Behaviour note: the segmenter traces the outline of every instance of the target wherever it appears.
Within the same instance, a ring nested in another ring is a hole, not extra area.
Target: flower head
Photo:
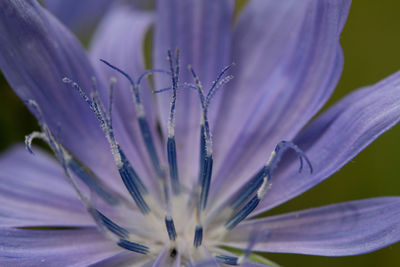
[[[254,0],[249,3],[236,24],[232,22],[233,1],[158,1],[156,14],[136,9],[125,3],[116,3],[103,19],[95,36],[88,57],[72,34],[35,1],[9,0],[0,3],[0,67],[10,84],[39,121],[42,130],[27,136],[26,143],[30,152],[32,139],[40,138],[50,146],[61,168],[46,154],[34,148],[35,158],[17,148],[0,160],[2,181],[1,236],[5,242],[0,253],[6,263],[65,265],[71,264],[181,266],[260,265],[249,260],[250,252],[281,252],[331,256],[352,255],[369,252],[396,242],[400,239],[399,197],[386,197],[349,202],[259,219],[254,217],[306,191],[334,173],[382,133],[398,122],[400,115],[400,93],[398,73],[373,86],[355,92],[306,125],[328,99],[338,80],[344,61],[338,40],[350,5],[350,1],[276,1]],[[142,43],[153,24],[153,69],[145,71]],[[225,247],[239,248],[243,251],[237,256]]]

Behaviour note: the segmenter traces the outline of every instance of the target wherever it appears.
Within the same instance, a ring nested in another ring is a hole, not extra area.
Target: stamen
[[[141,101],[139,90],[140,83],[144,77],[155,72],[168,73],[168,72],[161,70],[153,70],[145,72],[141,75],[136,83],[134,81],[127,73],[117,67],[106,61],[102,59],[99,60],[109,67],[115,70],[121,74],[126,78],[127,78],[130,83],[130,88],[134,104],[136,109],[136,113],[141,133],[143,139],[150,158],[154,167],[159,178],[164,178],[164,173],[161,167],[160,163],[151,133],[150,128],[147,121],[143,105]]]
[[[222,79],[223,75],[235,64],[234,63],[224,68],[213,83],[206,97],[205,97],[203,88],[199,78],[192,67],[188,66],[190,72],[191,72],[196,85],[186,84],[189,88],[196,87],[199,95],[202,110],[201,117],[200,147],[200,160],[199,183],[201,187],[200,200],[200,205],[201,209],[205,209],[206,207],[208,196],[212,173],[213,160],[212,153],[212,141],[208,118],[208,108],[211,100],[219,88],[228,82],[234,77],[231,75]]]
[[[140,99],[139,88],[142,79],[148,75],[158,72],[168,74],[170,74],[163,70],[151,70],[147,71],[140,76],[135,84],[133,80],[128,74],[117,67],[102,59],[101,61],[127,78],[131,85],[131,92],[136,109],[137,118],[143,139],[147,150],[156,172],[161,180],[164,194],[167,213],[167,215],[165,219],[168,233],[171,240],[176,240],[176,232],[172,218],[169,214],[169,190],[166,183],[165,174],[161,167],[148,123],[145,114],[143,106]],[[140,193],[135,190],[136,189],[135,184],[130,183],[129,179],[126,179],[126,172],[120,172],[126,186],[129,188],[132,195],[137,201],[139,207],[145,214],[149,212],[149,208],[144,200],[140,198]],[[175,162],[172,163],[175,168],[174,172],[176,176],[171,176],[173,181],[177,181],[177,173],[176,153],[175,140],[168,139],[168,149],[169,161],[171,153],[175,155]],[[137,187],[140,180],[134,171],[133,168],[128,166],[127,170],[130,172],[132,177],[137,177],[136,181]],[[177,77],[179,70],[177,58],[177,66],[175,72],[172,68],[171,74],[173,75],[173,79],[177,84]],[[175,194],[179,193],[179,186],[177,182],[174,182],[172,188]]]
[[[208,105],[218,89],[223,85],[227,83],[232,79],[233,79],[233,76],[231,75],[228,76],[223,79],[222,78],[225,74],[231,67],[235,65],[235,63],[232,63],[224,68],[219,74],[217,77],[218,78],[214,81],[213,82],[212,86],[209,91],[207,95],[206,100],[207,105]]]
[[[100,230],[104,232],[106,236],[110,237],[105,231],[108,230],[121,238],[118,240],[117,244],[122,247],[135,252],[143,254],[147,254],[149,251],[149,247],[129,241],[125,239],[130,234],[127,230],[116,224],[92,206],[81,191],[70,172],[69,166],[67,163],[71,161],[71,158],[67,151],[57,141],[44,121],[41,110],[35,101],[29,99],[28,103],[31,108],[33,108],[39,120],[40,127],[42,128],[43,133],[34,133],[27,137],[27,146],[31,151],[31,142],[36,137],[45,141],[50,147],[63,168],[65,174],[78,196],[91,216],[92,216]]]
[[[286,150],[291,149],[295,151],[299,158],[300,165],[299,172],[303,171],[302,170],[302,158],[305,159],[310,169],[311,174],[313,170],[310,162],[303,152],[295,145],[293,143],[286,141],[281,141],[276,147],[272,153],[267,163],[264,167],[262,171],[262,184],[258,187],[257,194],[251,198],[251,200],[240,210],[225,223],[224,227],[228,230],[232,229],[249,215],[257,206],[261,200],[265,195],[268,189],[269,181],[281,158]],[[237,203],[233,202],[235,207],[241,206],[244,202],[255,191],[244,188],[246,189],[241,190],[247,193],[241,199],[242,202]],[[249,188],[253,189],[255,184],[259,184],[259,180],[250,182]],[[260,173],[253,179],[258,179],[261,177]]]
[[[200,154],[199,161],[200,159],[199,166],[199,179],[201,187],[202,189],[204,185],[202,184],[203,178],[204,166],[206,154],[206,148],[205,131],[204,126],[205,125],[201,124],[200,135],[200,149],[199,147]]]
[[[188,66],[189,71],[191,72],[197,86],[202,110],[201,117],[201,135],[200,146],[201,144],[200,153],[200,172],[199,183],[201,187],[200,198],[200,209],[204,210],[206,206],[212,173],[213,160],[212,153],[212,142],[208,119],[208,107],[205,100],[204,91],[199,78],[192,67]]]
[[[88,207],[88,211],[93,217],[100,228],[100,229],[104,230],[104,228],[108,230],[119,237],[117,239],[113,237],[106,233],[106,236],[110,238],[116,242],[119,246],[128,250],[142,254],[146,254],[149,253],[149,247],[138,243],[127,240],[129,237],[129,232],[124,228],[118,225],[100,212],[92,207]]]
[[[239,265],[238,262],[238,257],[223,255],[218,255],[214,257],[216,258],[216,260],[221,263],[229,265],[233,265],[234,266]]]
[[[43,115],[37,102],[31,99],[27,99],[29,100],[24,100],[25,104],[32,109],[33,114],[37,117],[38,122],[41,128],[44,122],[43,117]]]
[[[127,240],[129,237],[129,232],[124,228],[118,225],[103,214],[99,211],[90,206],[88,208],[89,213],[92,215],[100,229],[102,230],[106,229],[117,236],[117,239],[113,237],[106,233],[106,236],[110,238],[116,242],[119,246],[128,250],[143,254],[147,254],[149,251],[149,247],[138,243]]]
[[[200,204],[203,211],[206,207],[211,180],[212,173],[213,161],[212,154],[209,155],[207,154],[204,159],[202,168],[203,167],[201,183],[201,187],[202,189],[200,195]]]
[[[165,92],[173,89],[170,87],[166,87],[166,88],[155,90],[151,91],[156,94]]]
[[[257,194],[257,196],[254,196],[243,208],[226,223],[225,223],[224,227],[228,230],[230,230],[232,229],[243,220],[256,208],[260,201],[260,199]]]
[[[105,227],[113,233],[121,238],[126,239],[129,237],[129,231],[124,228],[118,225],[96,209],[95,212],[97,212],[98,215],[105,226]]]
[[[184,87],[195,90],[196,92],[198,91],[198,87],[196,85],[189,83],[185,82],[181,84],[177,84],[177,88],[181,88]],[[166,88],[154,90],[152,92],[156,94],[161,93],[172,90],[172,87],[166,87]],[[220,84],[223,82],[221,81],[219,84]],[[229,76],[232,77],[233,79],[233,76]],[[227,83],[222,83],[225,84]],[[227,76],[226,78],[228,78]]]
[[[298,171],[299,173],[302,171],[303,163],[302,159],[304,159],[306,162],[310,170],[310,173],[313,173],[313,170],[311,162],[309,160],[301,149],[291,142],[287,141],[281,141],[276,147],[274,152],[272,152],[276,154],[271,154],[271,156],[267,164],[269,165],[272,171],[271,172],[276,168],[281,159],[281,158],[286,150],[291,149],[296,153],[298,157],[300,162],[300,166]]]
[[[128,250],[142,254],[147,254],[149,251],[149,247],[133,242],[124,239],[120,239],[118,243],[117,243],[119,246]]]
[[[168,130],[167,151],[171,182],[172,190],[175,195],[179,195],[180,189],[178,171],[176,149],[175,134],[174,130],[175,124],[175,111],[177,94],[177,90],[179,70],[179,51],[177,48],[175,55],[176,59],[175,66],[172,58],[172,54],[170,50],[168,52],[168,59],[170,67],[172,82],[172,93],[170,105],[170,112],[168,122]]]
[[[212,99],[213,98],[215,94],[218,90],[220,88],[231,81],[234,77],[233,75],[230,75],[224,78],[216,84],[215,90],[209,92],[207,96],[207,104],[209,104]]]
[[[250,181],[247,185],[240,190],[237,194],[235,194],[234,200],[230,205],[233,210],[237,209],[241,205],[243,204],[245,200],[249,198],[251,194],[255,192],[259,188],[263,182],[264,174],[266,171],[270,171],[275,168],[279,161],[281,156],[277,157],[274,157],[274,153],[280,151],[281,155],[287,148],[292,148],[299,155],[299,159],[300,163],[299,172],[301,172],[303,167],[303,158],[305,158],[310,169],[311,174],[313,172],[312,165],[302,151],[296,146],[289,142],[283,141],[277,145],[277,147],[270,157],[271,162],[273,158],[275,162],[275,166],[271,166],[268,162]],[[267,170],[268,167],[270,170]],[[285,146],[286,148],[282,148]]]
[[[41,139],[47,143],[50,147],[52,149],[56,151],[58,150],[57,144],[54,140],[54,138],[51,138],[52,134],[51,134],[50,130],[44,121],[42,112],[38,104],[33,100],[26,100],[28,101],[23,101],[25,102],[27,106],[31,108],[38,121],[43,133],[43,136],[37,135],[37,138]],[[29,136],[27,141],[29,146]],[[28,145],[28,152],[30,148]]]
[[[165,222],[168,234],[171,241],[175,241],[177,236],[177,235],[175,227],[173,220],[171,216],[166,216],[165,218]]]
[[[200,246],[201,246],[203,237],[203,227],[201,225],[197,225],[195,231],[194,240],[193,244],[196,248]]]
[[[42,132],[32,132],[32,133],[26,136],[25,139],[25,146],[29,153],[34,154],[34,153],[31,146],[34,139],[40,139],[46,142],[47,142],[47,140],[46,135]]]
[[[66,84],[70,84],[79,94],[88,105],[90,109],[94,112],[97,118],[101,124],[102,125],[106,123],[98,110],[95,106],[91,99],[90,99],[77,83],[66,77],[65,77],[61,80]],[[93,80],[94,85],[95,87],[95,83]]]
[[[81,164],[75,159],[63,148],[61,149],[65,152],[62,153],[66,155],[64,161],[67,166],[73,171],[75,175],[83,181],[89,188],[100,196],[104,200],[111,205],[115,205],[119,204],[119,200],[111,194],[113,193],[107,191],[106,187],[96,175],[89,169],[85,167]],[[25,142],[27,150],[31,153],[34,154],[31,147],[32,141],[35,139],[40,139],[50,145],[51,144],[52,149],[57,149],[57,146],[54,145],[56,141],[50,142],[49,137],[45,133],[41,132],[34,132],[25,137]],[[59,149],[62,147],[58,144]],[[46,128],[46,125],[42,123]]]
[[[105,187],[101,181],[91,170],[86,168],[75,160],[74,161],[71,156],[71,159],[67,162],[68,166],[78,178],[80,178],[82,182],[83,182],[92,190],[96,193],[104,200],[109,204],[114,206],[119,204],[119,200],[106,190]]]
[[[143,197],[142,194],[146,194],[147,196],[147,191],[144,185],[137,174],[134,170],[130,163],[129,163],[121,149],[118,146],[119,153],[122,159],[122,165],[118,166],[118,170],[123,181],[130,194],[143,214],[148,214],[150,211],[150,209]]]
[[[147,150],[150,156],[150,158],[154,167],[159,178],[164,179],[165,175],[165,174],[160,164],[156,150],[152,137],[149,125],[144,115],[144,114],[138,117],[138,122],[141,130],[142,136],[143,139]]]
[[[67,165],[81,181],[85,183],[92,191],[96,193],[104,200],[111,205],[115,205],[119,204],[119,200],[112,194],[116,194],[108,191],[106,186],[102,182],[92,171],[81,164],[68,153],[66,151],[64,147],[63,149],[68,156],[65,161]],[[31,147],[32,141],[35,139],[40,139],[47,143],[50,142],[45,133],[41,132],[34,132],[27,136],[26,135],[25,141],[26,147],[29,152],[33,154]]]
[[[274,151],[272,152],[268,161],[266,165],[262,168],[260,170],[251,180],[248,185],[243,188],[235,195],[235,199],[231,205],[234,210],[244,203],[244,201],[250,197],[263,183],[264,176],[266,172],[270,177],[277,166],[282,156],[286,150],[290,148],[294,150],[297,154],[299,158],[300,165],[299,172],[301,172],[303,167],[303,158],[305,159],[310,169],[311,174],[313,171],[312,166],[310,162],[303,152],[295,145],[293,143],[285,141],[281,141],[276,147]]]
[[[245,200],[249,198],[251,194],[257,190],[261,185],[263,181],[265,170],[265,165],[250,181],[247,186],[246,186],[239,191],[236,195],[232,204],[230,205],[233,210],[237,209],[239,206],[243,204]]]
[[[72,87],[78,91],[81,96],[88,104],[90,108],[95,114],[100,123],[102,129],[110,146],[114,159],[121,177],[130,194],[143,214],[149,214],[150,209],[144,199],[142,194],[147,194],[147,190],[139,177],[127,159],[115,138],[111,122],[112,122],[108,115],[112,113],[110,110],[108,114],[104,114],[105,108],[100,100],[95,86],[95,90],[92,94],[92,99],[91,101],[85,92],[81,89],[77,83],[73,82],[67,78],[63,78],[64,83],[72,84]],[[113,99],[111,95],[109,99]]]
[[[168,75],[171,75],[171,73],[165,70],[159,69],[151,69],[153,70],[148,70],[141,74],[137,80],[137,84],[140,85],[143,79],[148,76],[155,73],[160,73]]]
[[[180,192],[180,188],[178,174],[177,158],[176,153],[176,148],[175,137],[168,137],[167,144],[167,151],[169,166],[171,180],[171,184],[172,190],[175,195],[178,195]]]
[[[114,93],[115,89],[116,79],[115,77],[111,77],[110,80],[110,82],[109,89],[110,87],[109,96],[108,102],[109,106],[108,113],[109,123],[110,125],[114,125],[112,123],[112,113],[114,101],[113,102],[114,97]]]

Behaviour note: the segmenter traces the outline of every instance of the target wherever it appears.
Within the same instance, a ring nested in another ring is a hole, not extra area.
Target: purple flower
[[[62,0],[43,0],[45,7],[49,10],[65,25],[72,29],[73,31],[83,35],[95,27],[101,18],[116,0],[70,0],[66,1]],[[150,9],[154,5],[153,0],[129,0],[130,4],[140,9]]]
[[[67,26],[74,30],[79,32],[83,32],[89,29],[95,25],[106,11],[111,5],[115,1],[111,0],[87,0],[83,1],[79,0],[71,0],[67,1],[59,0],[43,0],[44,3],[47,9],[51,11],[61,21]]]
[[[58,162],[37,148],[33,157],[21,147],[14,148],[0,159],[0,257],[2,265],[36,266],[89,265],[111,266],[132,264],[148,266],[213,266],[224,265],[260,266],[248,259],[251,252],[277,252],[332,256],[356,255],[376,250],[400,240],[400,197],[383,197],[349,202],[258,219],[253,218],[313,187],[338,170],[381,134],[397,123],[400,117],[400,72],[374,85],[354,92],[307,124],[329,98],[340,76],[344,60],[338,40],[350,6],[350,1],[308,0],[252,0],[246,7],[237,22],[233,22],[233,1],[166,0],[158,2],[156,14],[135,9],[126,4],[115,5],[103,19],[87,55],[70,32],[34,0],[0,0],[0,66],[9,83],[36,116],[42,129],[27,137],[27,148],[35,137],[44,140],[54,152]],[[144,41],[153,37],[152,70],[145,72]],[[237,256],[221,247],[240,248],[244,252]],[[143,78],[151,73],[155,77],[149,81]]]

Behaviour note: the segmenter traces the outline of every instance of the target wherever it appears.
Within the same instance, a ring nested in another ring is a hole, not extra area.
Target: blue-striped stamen
[[[209,105],[211,101],[215,94],[218,90],[220,88],[231,80],[233,79],[233,75],[229,75],[225,77],[223,77],[235,64],[236,63],[231,63],[231,64],[227,66],[220,72],[215,81],[214,80],[210,89],[207,94],[206,101],[207,106]]]
[[[193,245],[194,247],[198,247],[201,246],[203,238],[203,227],[200,225],[196,225],[194,238]]]
[[[209,189],[212,173],[213,160],[212,153],[212,140],[209,126],[208,115],[208,106],[206,102],[206,98],[204,94],[204,90],[201,83],[199,78],[192,67],[190,65],[188,68],[194,78],[200,100],[201,108],[201,137],[200,144],[204,147],[201,147],[200,152],[200,161],[201,159],[200,169],[199,182],[201,190],[200,192],[199,209],[203,211],[206,207]]]
[[[237,208],[245,202],[252,194],[254,192],[260,187],[263,181],[265,171],[265,165],[260,171],[255,174],[248,184],[244,187],[238,192],[230,205],[233,210],[237,209]]]
[[[167,230],[169,238],[171,241],[175,241],[177,236],[177,235],[174,223],[171,216],[166,216],[165,219],[165,223]]]
[[[121,177],[125,186],[132,197],[143,214],[146,214],[150,212],[150,208],[144,199],[143,195],[147,195],[147,191],[144,185],[131,165],[127,160],[122,151],[118,146],[118,150],[121,156],[122,160],[122,165],[118,166],[118,170]]]
[[[115,70],[122,75],[128,80],[130,84],[130,88],[134,104],[136,109],[136,114],[141,134],[149,156],[158,176],[162,179],[165,175],[163,170],[161,167],[159,159],[152,136],[141,99],[139,90],[142,79],[146,76],[155,73],[169,73],[163,70],[153,70],[147,71],[140,76],[136,82],[126,72],[106,61],[106,60],[101,59],[99,60],[109,67]]]
[[[169,167],[171,183],[172,190],[175,195],[178,195],[180,192],[179,178],[178,171],[177,158],[175,136],[175,130],[174,132],[175,124],[175,112],[177,93],[178,82],[179,70],[179,51],[180,50],[176,49],[175,56],[175,62],[174,62],[172,53],[169,49],[168,54],[168,59],[170,68],[172,84],[172,92],[170,104],[170,111],[168,121],[168,130],[167,151]]]
[[[103,200],[112,205],[118,205],[120,202],[118,198],[116,197],[114,192],[110,192],[103,183],[93,172],[78,161],[71,158],[68,162],[68,166],[77,177],[83,182],[93,191],[99,195]]]
[[[229,220],[224,225],[226,229],[230,230],[232,229],[244,219],[256,208],[259,203],[261,199],[258,195],[256,196],[255,196],[238,212]]]
[[[234,266],[239,265],[238,262],[238,257],[233,256],[221,255],[216,255],[215,257],[218,262],[229,265],[233,265]]]
[[[258,179],[254,181],[251,181],[248,187],[243,189],[239,192],[239,196],[242,192],[243,196],[240,198],[240,202],[234,201],[232,207],[238,208],[236,207],[242,206],[245,202],[252,194],[257,193],[249,201],[226,222],[224,226],[227,230],[231,230],[238,224],[246,218],[257,206],[266,193],[268,189],[268,185],[273,173],[281,159],[283,155],[288,149],[292,149],[298,156],[300,164],[299,171],[301,173],[303,166],[303,157],[308,164],[311,174],[313,170],[310,162],[303,152],[295,145],[293,143],[286,141],[281,141],[275,148],[270,157],[268,161],[262,170],[252,179]],[[260,184],[257,188],[255,191],[255,185],[257,185]],[[260,179],[262,176],[262,180]]]
[[[198,93],[200,101],[201,111],[200,138],[200,158],[199,179],[200,193],[197,211],[197,220],[201,220],[201,211],[206,208],[212,174],[213,163],[212,146],[212,141],[208,118],[208,109],[211,99],[215,94],[217,89],[231,79],[231,78],[221,82],[223,75],[230,69],[232,65],[230,65],[224,69],[217,77],[217,78],[213,83],[206,97],[203,88],[199,78],[192,67],[189,64],[188,68],[192,75],[195,83],[194,85],[188,84],[186,85],[190,88],[194,88]],[[196,247],[201,246],[203,234],[203,226],[199,224],[195,228],[194,246]]]
[[[205,96],[203,88],[199,78],[192,67],[189,64],[188,68],[192,75],[194,79],[195,84],[193,85],[188,84],[189,87],[194,87],[197,91],[199,96],[201,107],[201,114],[200,137],[200,159],[199,180],[200,188],[201,188],[199,205],[201,210],[206,208],[210,184],[211,180],[213,163],[212,148],[212,141],[208,117],[208,108],[212,99],[219,88],[231,80],[234,76],[230,75],[224,78],[223,77],[226,73],[234,64],[234,62],[223,69],[217,77],[215,81],[213,81],[212,85],[207,94],[207,96]]]
[[[170,251],[170,258],[184,259],[185,263],[193,261],[190,255],[181,256],[184,251],[195,252],[196,257],[203,258],[206,250],[205,245],[219,243],[202,239],[218,237],[226,234],[245,219],[255,210],[266,193],[272,176],[282,156],[287,149],[292,149],[297,153],[300,163],[299,173],[303,167],[303,159],[308,164],[312,173],[312,166],[301,150],[292,143],[283,141],[277,145],[269,160],[245,186],[233,196],[227,198],[221,206],[226,209],[216,218],[212,217],[216,209],[210,210],[207,204],[211,183],[213,167],[213,146],[208,113],[210,103],[220,88],[232,79],[232,75],[225,76],[233,64],[223,69],[211,86],[206,95],[199,78],[191,66],[188,67],[194,79],[194,84],[184,83],[179,85],[179,54],[177,49],[175,54],[168,50],[169,71],[159,70],[151,70],[144,73],[135,81],[124,71],[103,60],[106,65],[117,71],[129,80],[139,127],[149,157],[162,187],[157,193],[164,194],[165,213],[163,213],[156,207],[146,187],[129,161],[116,139],[113,128],[112,117],[115,79],[111,79],[107,110],[101,100],[94,81],[94,90],[89,96],[74,82],[66,77],[63,81],[73,87],[88,105],[98,120],[108,142],[122,181],[144,217],[138,220],[138,227],[126,227],[127,221],[122,224],[113,220],[95,207],[93,199],[89,202],[80,190],[74,180],[80,179],[88,188],[107,203],[113,205],[118,205],[123,198],[108,188],[93,172],[74,157],[58,142],[59,138],[53,135],[43,121],[42,114],[38,116],[43,132],[35,132],[26,138],[27,148],[31,151],[30,144],[34,138],[40,138],[49,144],[85,206],[97,224],[98,228],[121,247],[137,253],[154,255],[164,248],[164,253]],[[181,87],[195,89],[200,99],[200,158],[198,184],[193,186],[193,191],[186,195],[186,188],[180,185],[178,170],[177,148],[175,138],[175,129],[177,90]],[[145,115],[139,92],[141,82],[146,76],[156,72],[166,73],[171,76],[171,87],[155,91],[156,93],[172,90],[168,120],[167,152],[170,182],[167,178],[168,173],[164,171],[152,135],[151,129]],[[212,259],[214,264],[239,265],[247,259],[259,236],[249,238],[249,244],[242,257],[222,255],[212,256],[206,255],[207,259]],[[149,240],[155,247],[140,244],[141,240]],[[113,212],[113,218],[132,219],[129,214],[117,218]],[[194,236],[187,237],[187,229],[194,230]],[[191,242],[194,246],[187,250],[181,248]],[[175,225],[173,217],[188,220],[179,222]],[[168,233],[169,244],[163,245]],[[185,216],[176,216],[178,212],[185,212]],[[212,227],[222,221],[219,228]],[[39,109],[33,103],[33,109]],[[181,204],[182,199],[188,203]],[[139,240],[133,237],[138,234]],[[159,230],[163,230],[163,234],[159,234]],[[160,214],[165,214],[164,220]]]
[[[92,216],[100,230],[105,231],[109,231],[117,236],[119,241],[116,243],[120,246],[135,252],[143,254],[147,254],[149,251],[149,247],[127,240],[129,233],[126,229],[118,225],[92,206],[79,188],[70,171],[71,170],[68,164],[71,160],[71,156],[56,139],[44,121],[42,113],[39,107],[35,101],[30,100],[26,103],[31,107],[38,118],[42,133],[35,132],[32,134],[26,137],[26,144],[28,151],[32,152],[31,145],[33,139],[38,138],[46,142],[53,151],[57,159],[60,163],[68,180],[91,216]]]
[[[271,155],[271,161],[261,168],[259,172],[252,178],[248,184],[244,187],[235,195],[234,200],[231,204],[231,208],[235,210],[241,205],[243,204],[245,200],[249,198],[262,184],[265,173],[270,173],[270,176],[275,169],[281,158],[283,154],[287,149],[291,149],[295,151],[299,158],[300,163],[299,172],[301,172],[303,167],[303,158],[305,159],[310,169],[311,174],[313,171],[312,166],[308,159],[305,155],[297,146],[290,142],[286,141],[281,141],[276,147],[274,151]]]
[[[103,223],[106,228],[113,233],[119,237],[125,239],[129,237],[129,231],[124,228],[120,226],[113,221],[107,217],[102,213],[100,211],[96,210],[97,213],[99,217]]]
[[[129,241],[124,239],[120,239],[117,243],[119,246],[125,249],[138,253],[142,254],[146,254],[149,253],[149,247],[139,244],[138,243]]]
[[[111,108],[107,112],[99,97],[97,90],[95,86],[90,99],[75,81],[74,82],[68,78],[64,78],[63,82],[70,85],[76,90],[89,106],[96,116],[105,135],[107,140],[109,143],[114,160],[124,184],[132,197],[143,214],[147,214],[150,212],[150,208],[144,199],[143,195],[147,195],[147,191],[143,183],[125,156],[122,150],[116,140],[114,134],[111,117],[112,117]],[[112,90],[110,90],[110,94],[112,94]],[[109,97],[112,99],[112,96]]]

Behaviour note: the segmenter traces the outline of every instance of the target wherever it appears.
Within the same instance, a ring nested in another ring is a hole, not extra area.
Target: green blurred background
[[[400,69],[400,14],[400,0],[354,0],[350,12],[349,18],[341,38],[341,43],[344,49],[345,61],[343,75],[335,92],[328,105],[330,105],[354,89],[374,83]],[[271,211],[270,214],[274,214],[344,201],[379,196],[400,195],[400,160],[400,126],[396,126],[377,140],[341,170],[323,183],[299,197]],[[8,86],[4,79],[0,74],[0,151],[4,151],[15,143],[23,142],[25,135],[37,129],[37,124],[21,102]],[[284,266],[400,266],[400,243],[372,253],[358,256],[333,258],[327,257],[280,254],[265,254],[268,258]],[[246,1],[238,0],[239,4]]]

